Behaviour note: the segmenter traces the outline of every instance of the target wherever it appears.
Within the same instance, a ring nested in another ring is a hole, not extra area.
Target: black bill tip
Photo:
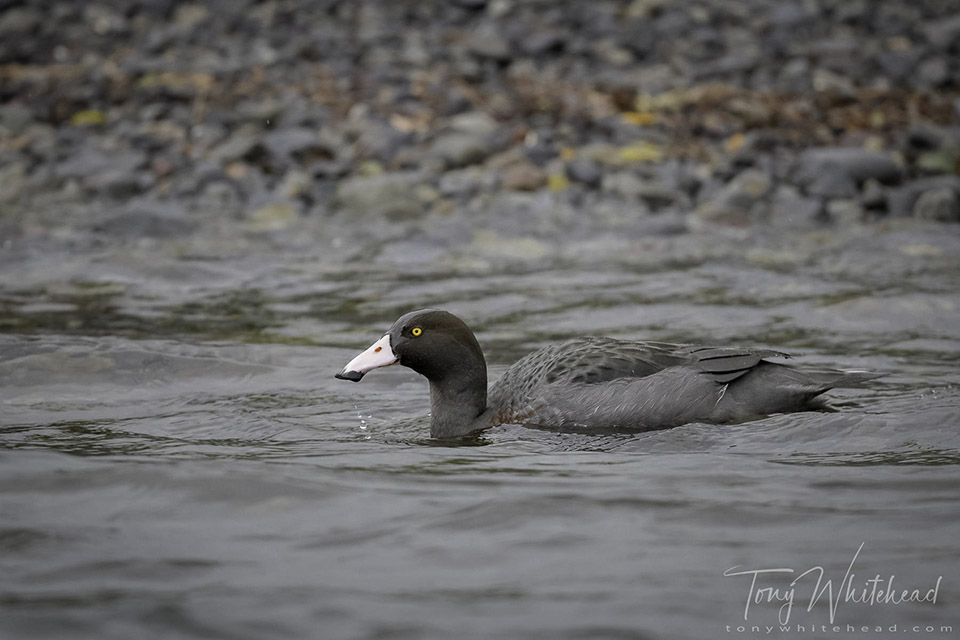
[[[362,379],[364,373],[356,371],[351,371],[343,370],[335,375],[335,378],[349,381],[358,382]]]

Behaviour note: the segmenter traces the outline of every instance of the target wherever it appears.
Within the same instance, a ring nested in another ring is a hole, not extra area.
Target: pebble
[[[511,55],[510,46],[508,42],[502,35],[496,25],[485,23],[469,34],[465,43],[467,50],[482,58],[488,58],[500,62],[504,62],[510,59]]]
[[[830,198],[855,198],[858,194],[859,185],[870,178],[885,183],[899,182],[904,172],[889,153],[858,148],[816,148],[807,150],[801,154],[793,177],[796,182],[807,189],[810,194]]]
[[[0,203],[12,203],[19,199],[25,190],[27,183],[26,177],[27,173],[27,164],[23,161],[13,161],[15,162],[5,163],[0,162]]]
[[[482,162],[493,152],[493,146],[489,136],[480,134],[462,133],[454,132],[441,135],[432,142],[427,153],[431,157],[441,161],[447,169],[463,167]]]
[[[952,175],[922,178],[912,181],[891,191],[888,197],[889,214],[893,217],[907,217],[915,214],[915,205],[920,196],[926,192],[948,189],[960,194],[960,176]]]
[[[579,182],[591,188],[598,188],[602,182],[603,174],[602,170],[598,162],[589,158],[575,158],[566,165],[566,173],[569,178],[575,182]]]
[[[96,225],[93,229],[101,233],[122,238],[134,239],[143,237],[150,238],[169,238],[185,236],[193,232],[199,224],[190,218],[183,207],[177,203],[152,200],[145,200],[132,203],[126,206],[124,211]]]
[[[419,179],[419,175],[412,172],[396,172],[367,177],[359,176],[342,180],[337,187],[334,202],[336,206],[351,213],[364,216],[380,216],[393,220],[409,219],[418,217],[424,213],[423,206],[413,190]]]
[[[743,227],[749,226],[758,216],[759,212],[754,210],[770,192],[772,185],[771,177],[761,170],[748,169],[737,176],[717,193],[694,209],[693,216],[700,220],[724,226]]]
[[[922,192],[917,198],[913,206],[912,213],[913,217],[923,220],[941,222],[960,222],[960,193],[955,189],[948,187],[939,187]]]
[[[522,162],[510,166],[503,170],[501,178],[501,185],[505,190],[520,191],[535,191],[547,185],[548,178],[546,172],[532,163],[526,162]]]

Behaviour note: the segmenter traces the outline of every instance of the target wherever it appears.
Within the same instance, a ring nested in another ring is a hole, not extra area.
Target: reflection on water
[[[398,233],[376,239],[359,253],[294,252],[214,260],[153,252],[137,263],[34,255],[0,274],[0,367],[0,635],[7,637],[516,637],[714,637],[742,621],[744,593],[721,574],[730,566],[824,566],[841,575],[862,541],[861,570],[924,585],[943,573],[942,604],[872,608],[847,604],[838,616],[842,624],[956,623],[956,540],[960,530],[956,493],[960,472],[959,253],[923,253],[874,270],[877,239],[847,239],[842,262],[820,239],[769,262],[777,247],[750,258],[736,242],[693,236],[632,245],[540,239],[558,250],[509,257],[485,244],[448,242],[432,261],[404,258],[417,244]],[[333,372],[405,310],[434,304],[468,318],[485,348],[493,379],[525,352],[553,340],[584,333],[686,342],[762,344],[794,352],[799,361],[892,372],[866,388],[833,392],[830,411],[774,416],[733,426],[692,425],[644,434],[560,434],[506,425],[459,444],[429,440],[426,383],[401,367],[379,371],[355,385],[333,380]],[[958,239],[920,228],[902,243],[941,245]],[[757,605],[757,622],[774,620],[776,607]],[[797,622],[825,623],[823,606]]]

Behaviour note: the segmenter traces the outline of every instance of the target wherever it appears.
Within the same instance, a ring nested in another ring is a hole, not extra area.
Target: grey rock
[[[772,189],[771,177],[765,172],[752,168],[739,174],[729,183],[695,209],[693,215],[700,220],[717,224],[742,227],[751,224],[756,217],[756,208]]]
[[[447,197],[469,197],[482,190],[495,188],[497,181],[496,176],[492,174],[483,172],[476,168],[465,168],[467,169],[454,170],[446,172],[440,176],[438,187],[440,194]]]
[[[940,187],[925,191],[919,195],[914,204],[911,214],[916,218],[924,220],[943,222],[960,222],[960,193],[955,189],[948,187]]]
[[[855,224],[862,221],[864,217],[864,210],[860,203],[855,200],[849,199],[837,199],[828,201],[826,208],[827,220],[832,223],[844,226]]]
[[[602,191],[624,198],[631,199],[638,199],[640,193],[643,189],[645,185],[645,181],[633,172],[627,171],[619,171],[615,172],[610,172],[602,176]]]
[[[685,199],[684,195],[669,187],[659,180],[641,177],[631,172],[618,172],[605,175],[603,179],[603,189],[628,199],[643,201],[651,211],[656,211]]]
[[[928,126],[913,126],[907,133],[907,143],[913,150],[924,151],[938,149],[947,138],[947,133],[942,130]]]
[[[414,190],[419,180],[419,174],[407,172],[396,172],[368,177],[353,177],[342,180],[337,188],[334,200],[335,206],[355,214],[363,215],[382,216],[392,220],[408,219],[420,216],[425,211]]]
[[[952,46],[956,46],[960,39],[960,13],[949,18],[942,20],[938,20],[927,25],[925,29],[925,33],[929,41],[935,46],[941,49],[947,49]]]
[[[547,28],[535,31],[520,38],[518,43],[521,50],[527,55],[536,56],[544,54],[548,52],[560,50],[564,47],[568,34],[562,30],[554,28]]]
[[[917,55],[912,51],[884,51],[877,55],[877,62],[885,74],[895,80],[902,80],[908,78],[917,66]]]
[[[224,141],[212,149],[208,157],[210,161],[216,164],[228,164],[249,157],[261,143],[259,136],[247,134],[237,134],[229,137]]]
[[[855,97],[855,89],[853,81],[848,77],[824,68],[817,68],[813,70],[812,83],[813,88],[816,92],[842,94],[840,95]]]
[[[875,179],[883,183],[891,183],[899,181],[902,177],[902,170],[889,153],[853,148],[816,148],[805,151],[801,156],[793,176],[796,183],[806,188],[810,194],[830,198],[851,198],[856,197],[859,185],[868,179]]]
[[[442,161],[446,167],[451,168],[466,166],[484,161],[493,151],[492,142],[488,136],[454,132],[441,135],[433,141],[428,151],[428,156]]]
[[[114,236],[125,238],[170,238],[187,235],[197,227],[196,221],[190,219],[183,208],[176,203],[148,200],[130,204],[125,211],[95,226],[95,231]]]
[[[477,56],[503,62],[511,58],[510,45],[493,23],[484,23],[471,32],[466,39],[465,44],[468,51]]]
[[[772,197],[770,221],[771,225],[777,228],[788,229],[813,229],[820,225],[824,218],[823,205],[821,198],[807,197],[803,196],[795,186],[781,183],[776,189]]]
[[[780,27],[791,28],[797,27],[809,21],[816,16],[799,2],[783,2],[773,3],[770,7],[768,16],[772,23]]]
[[[460,113],[450,118],[446,128],[451,131],[467,134],[481,136],[494,134],[498,128],[497,122],[487,114],[480,111],[467,111],[469,112]]]
[[[414,134],[400,131],[388,124],[370,120],[362,129],[356,141],[357,152],[359,156],[376,158],[382,162],[389,162],[403,148],[413,142]],[[333,148],[330,153],[334,153]]]
[[[596,188],[600,186],[603,178],[603,173],[599,163],[592,159],[588,158],[575,158],[566,166],[566,173],[569,179],[582,183],[591,188]]]
[[[894,217],[906,217],[914,214],[914,205],[923,192],[949,189],[960,195],[960,176],[948,175],[918,179],[892,190],[888,198],[888,206],[890,215]]]
[[[13,103],[0,106],[0,126],[14,136],[21,135],[33,121],[33,111],[27,106],[22,104]]]
[[[0,13],[0,34],[11,34],[14,36],[20,36],[31,33],[43,22],[44,18],[43,13],[38,9],[28,6],[23,7],[5,8]]]
[[[27,185],[27,181],[26,177],[27,171],[26,163],[20,159],[9,163],[0,162],[0,203],[10,203],[18,200],[25,190]]]
[[[535,191],[545,186],[547,182],[547,176],[544,170],[529,162],[521,162],[509,166],[504,169],[501,178],[501,186],[505,189],[519,191]]]
[[[454,115],[427,149],[427,157],[441,161],[448,168],[458,168],[485,161],[500,145],[497,137],[498,125],[494,120],[482,112],[472,111]]]
[[[295,127],[271,132],[263,136],[262,143],[267,150],[274,158],[285,161],[297,160],[312,156],[321,157],[329,157],[333,154],[316,130],[300,127]]]
[[[922,86],[927,86],[938,87],[944,84],[949,80],[950,74],[946,60],[940,57],[934,57],[923,61],[919,66],[917,70],[917,76]]]
[[[810,63],[804,58],[798,57],[792,59],[787,62],[775,77],[775,81],[778,88],[785,91],[797,93],[805,92],[810,90],[812,84],[810,68]]]
[[[57,177],[79,179],[83,181],[89,180],[96,187],[97,178],[105,175],[114,176],[106,181],[121,179],[123,174],[129,174],[145,167],[147,160],[146,154],[136,150],[113,152],[92,148],[81,148],[79,151],[57,165],[54,172]]]
[[[886,190],[883,185],[876,180],[870,179],[864,183],[859,202],[865,211],[886,211],[888,207]]]
[[[210,212],[234,215],[239,213],[243,204],[243,198],[240,189],[227,178],[206,182],[196,198],[196,205],[199,210]]]
[[[83,182],[84,186],[98,193],[117,199],[129,198],[148,189],[154,181],[152,174],[145,172],[136,172],[123,168],[112,168],[86,178]]]

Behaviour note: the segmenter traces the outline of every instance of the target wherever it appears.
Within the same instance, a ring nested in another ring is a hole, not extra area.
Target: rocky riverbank
[[[233,235],[268,234],[328,219],[368,225],[467,216],[480,228],[488,216],[540,216],[523,228],[565,224],[573,228],[630,224],[651,235],[752,228],[819,229],[911,217],[943,223],[960,222],[960,12],[952,2],[868,2],[825,0],[769,3],[757,0],[592,2],[465,0],[414,2],[112,0],[98,3],[0,1],[0,234],[8,245],[24,238],[55,238],[77,233],[89,238],[180,238],[204,231]]]

